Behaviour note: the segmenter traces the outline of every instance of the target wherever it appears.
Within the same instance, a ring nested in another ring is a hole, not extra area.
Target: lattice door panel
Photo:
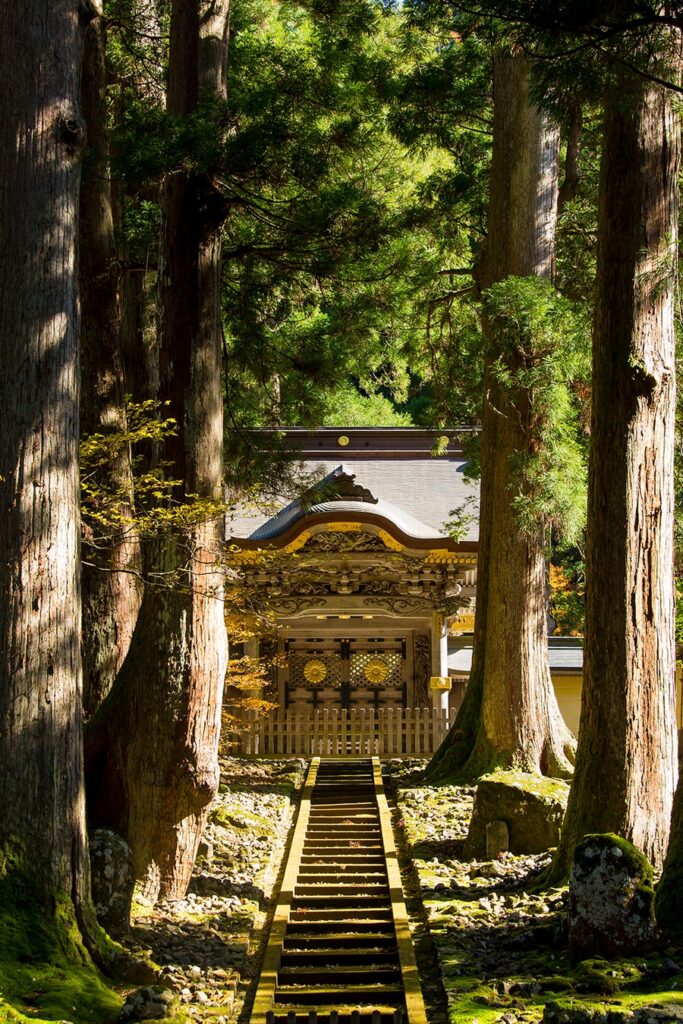
[[[321,641],[317,643],[308,641],[293,641],[288,656],[288,704],[293,709],[311,707],[339,707],[341,703],[341,691],[343,680],[343,665],[339,643],[329,641]]]
[[[352,645],[349,662],[349,674],[351,706],[359,708],[365,707],[372,708],[401,706],[404,702],[405,686],[405,669],[404,646],[401,640],[370,643],[360,641]]]

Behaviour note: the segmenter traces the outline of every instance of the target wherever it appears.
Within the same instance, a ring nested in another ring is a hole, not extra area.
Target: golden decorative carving
[[[311,659],[304,664],[303,671],[304,676],[308,682],[315,684],[321,683],[326,677],[328,673],[327,667],[324,662],[318,659]]]
[[[330,532],[360,532],[363,528],[362,524],[351,522],[331,522],[324,526],[325,531]]]
[[[385,660],[379,657],[374,657],[367,661],[363,668],[364,675],[369,682],[373,684],[378,684],[384,682],[388,676],[390,671],[389,666]]]
[[[246,564],[250,563],[255,564],[262,560],[263,551],[259,549],[240,549],[229,552],[233,558],[234,557],[237,562]]]
[[[348,446],[349,442],[349,437],[345,435],[341,435],[337,438],[337,442],[339,446],[344,447]]]
[[[474,613],[469,613],[465,612],[460,614],[456,614],[449,622],[449,634],[454,635],[466,632],[472,632],[474,629]]]
[[[386,531],[381,529],[377,532],[379,537],[387,548],[399,552],[404,551],[404,546]]]
[[[461,560],[456,552],[452,552],[445,548],[440,548],[436,549],[430,549],[425,560],[425,564],[433,564],[456,563]]]
[[[310,531],[302,531],[302,533],[287,545],[284,549],[285,552],[292,553],[303,547],[307,543],[311,536]]]

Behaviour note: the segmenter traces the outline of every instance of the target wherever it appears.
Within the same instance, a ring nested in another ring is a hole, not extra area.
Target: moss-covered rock
[[[573,956],[582,959],[595,955],[614,958],[641,953],[651,948],[655,937],[653,909],[654,893],[652,885],[653,871],[648,861],[632,844],[612,833],[601,835],[588,835],[576,848],[569,881],[569,948]]]
[[[525,772],[503,771],[483,776],[478,782],[469,832],[465,841],[464,854],[467,859],[481,859],[487,856],[486,829],[493,822],[503,822],[507,825],[510,851],[515,854],[540,853],[557,844],[566,806],[569,788],[565,782]]]

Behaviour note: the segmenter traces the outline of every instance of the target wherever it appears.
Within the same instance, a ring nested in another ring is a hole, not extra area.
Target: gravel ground
[[[304,777],[305,761],[299,760],[253,762],[222,757],[220,792],[213,803],[198,862],[186,899],[160,901],[152,912],[138,906],[131,934],[133,947],[149,950],[154,961],[162,967],[162,983],[171,985],[179,996],[183,1010],[199,1024],[209,1020],[215,1024],[226,1024],[238,1015],[250,980],[256,973],[255,959]]]
[[[421,773],[426,763],[393,762],[389,767],[397,798],[398,824],[413,859],[447,997],[451,1024],[530,1024],[543,1021],[613,1022],[639,1020],[644,1006],[661,1008],[652,1019],[670,1022],[678,1019],[677,993],[683,986],[681,951],[667,948],[650,957],[612,963],[597,958],[574,964],[568,959],[564,934],[567,888],[534,891],[540,873],[550,860],[550,854],[527,856],[502,855],[494,861],[465,861],[461,859],[475,792],[471,787],[423,785]]]

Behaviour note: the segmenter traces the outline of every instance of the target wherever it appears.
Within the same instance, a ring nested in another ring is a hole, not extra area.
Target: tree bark
[[[472,672],[465,699],[454,726],[430,765],[430,775],[437,778],[456,772],[463,778],[476,776],[496,766],[514,766],[555,775],[569,774],[574,742],[559,712],[550,676],[547,649],[546,561],[542,526],[534,537],[521,535],[512,505],[514,457],[528,448],[527,429],[534,411],[530,397],[524,396],[513,406],[494,379],[489,358],[485,367],[481,462],[481,508],[477,595]],[[558,186],[559,132],[528,99],[529,69],[526,57],[499,53],[494,57],[494,124],[487,249],[477,279],[482,291],[509,276],[553,275]],[[489,351],[496,351],[495,325],[484,319],[483,328]]]
[[[675,681],[673,547],[673,467],[675,388],[674,295],[678,209],[679,131],[669,92],[649,83],[624,77],[606,95],[599,200],[599,246],[593,344],[593,383],[587,552],[585,667],[577,763],[563,833],[551,873],[558,878],[567,873],[575,845],[587,833],[615,832],[631,841],[659,866],[666,848],[675,779]]]
[[[561,213],[566,203],[574,199],[577,194],[581,179],[580,162],[583,134],[583,118],[581,106],[577,101],[571,110],[567,130],[566,152],[564,167],[564,179],[559,189],[558,198],[558,217]]]
[[[87,128],[88,142],[80,200],[80,282],[82,319],[81,424],[83,435],[119,433],[127,431],[119,270],[114,237],[107,123],[104,20],[100,17],[93,20],[86,31],[81,94],[81,105]],[[142,564],[139,539],[131,526],[102,527],[93,545],[86,542],[83,571],[83,636],[84,706],[86,715],[91,716],[111,688],[129,648],[142,595],[140,575]],[[112,459],[103,471],[97,473],[95,483],[107,493],[116,496],[116,508],[128,520],[133,512],[133,479],[130,449],[126,449]]]
[[[153,901],[160,895],[179,896],[186,891],[209,804],[218,786],[217,750],[223,684],[227,663],[222,571],[219,562],[222,520],[190,528],[183,537],[164,535],[151,547],[156,572],[170,574],[171,585],[147,586],[129,654],[115,686],[93,721],[89,737],[93,819],[122,827],[131,845],[142,896]],[[223,481],[223,407],[222,402],[220,304],[222,203],[205,177],[176,172],[163,185],[160,364],[161,392],[178,424],[177,436],[168,439],[164,454],[173,478],[184,480],[185,493],[221,501]],[[177,118],[195,112],[201,95],[225,97],[229,1],[196,4],[191,0],[174,0],[171,16],[168,109]]]
[[[0,66],[5,70],[0,100],[0,232],[3,242],[0,264],[0,357],[6,385],[0,407],[0,869],[3,889],[17,876],[29,881],[25,896],[43,906],[44,920],[57,929],[68,948],[67,932],[75,917],[85,934],[91,913],[84,808],[81,726],[80,590],[78,437],[79,433],[79,325],[76,250],[81,159],[86,135],[79,107],[80,67],[87,6],[74,0],[56,0],[31,5],[4,4],[0,43]]]

